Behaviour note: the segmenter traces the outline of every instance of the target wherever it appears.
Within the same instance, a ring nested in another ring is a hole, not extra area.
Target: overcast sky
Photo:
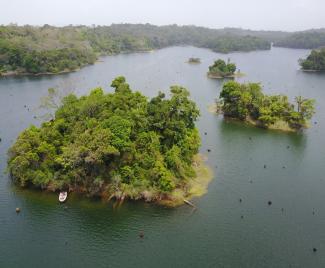
[[[20,25],[26,24],[39,25],[48,24],[61,26],[70,24],[101,25],[109,25],[113,23],[149,23],[159,25],[173,24],[206,26],[211,28],[238,27],[251,29],[280,30],[293,31],[325,27],[325,0],[209,0],[0,0],[0,24],[16,23]]]

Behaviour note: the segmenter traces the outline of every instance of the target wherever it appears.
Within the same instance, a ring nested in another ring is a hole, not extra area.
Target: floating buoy
[[[15,211],[17,212],[15,213],[19,213],[20,212],[20,208],[18,206]]]

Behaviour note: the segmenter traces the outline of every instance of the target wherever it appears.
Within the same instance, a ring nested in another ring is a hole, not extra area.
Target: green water
[[[325,75],[301,72],[296,61],[310,51],[275,48],[269,51],[220,55],[207,50],[188,47],[173,47],[153,52],[105,57],[101,63],[84,68],[79,72],[55,76],[8,78],[0,78],[0,172],[0,267],[250,267],[325,267]],[[10,180],[4,172],[6,167],[6,152],[20,131],[32,124],[39,124],[41,120],[38,116],[45,113],[39,109],[40,98],[46,95],[48,87],[58,87],[63,94],[73,90],[78,94],[85,94],[92,88],[102,85],[108,92],[111,80],[118,75],[125,75],[132,88],[141,90],[145,95],[154,96],[158,90],[166,91],[170,85],[179,84],[188,88],[201,110],[202,115],[198,123],[202,136],[202,152],[208,156],[208,164],[214,171],[215,175],[205,196],[192,200],[199,207],[194,213],[188,205],[172,209],[139,202],[125,202],[121,207],[72,195],[64,206],[59,204],[56,195],[17,189],[11,185]],[[247,76],[237,80],[263,82],[266,93],[285,93],[291,98],[297,95],[315,98],[317,102],[317,112],[310,129],[300,134],[289,134],[258,129],[233,122],[226,122],[221,118],[209,113],[207,107],[220,92],[222,81],[207,79],[206,74],[209,65],[218,57],[231,58]],[[189,57],[200,57],[202,62],[199,66],[185,63]],[[21,208],[21,214],[14,213],[16,206]],[[138,238],[143,230],[144,238]],[[311,251],[315,246],[317,253]]]

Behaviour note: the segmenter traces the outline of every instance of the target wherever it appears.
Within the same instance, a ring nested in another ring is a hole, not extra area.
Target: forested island
[[[222,78],[230,78],[235,77],[236,66],[233,62],[232,64],[229,59],[227,63],[223,60],[221,59],[219,59],[215,61],[213,65],[209,66],[209,70],[207,74],[209,78],[221,79]]]
[[[262,92],[261,84],[257,83],[253,83],[241,84],[234,81],[230,81],[225,83],[220,94],[220,98],[216,103],[216,112],[221,113],[226,117],[240,120],[256,126],[268,129],[276,129],[286,131],[297,131],[308,127],[309,120],[312,118],[315,109],[314,106],[315,100],[311,99],[306,99],[300,96],[295,98],[295,104],[290,103],[287,96],[281,95],[267,95]]]
[[[325,71],[325,48],[323,48],[319,50],[312,50],[310,54],[308,55],[306,59],[303,59],[299,60],[299,63],[304,71]]]
[[[51,74],[76,70],[87,64],[93,64],[100,55],[108,55],[120,53],[139,52],[149,51],[170,46],[187,45],[212,49],[213,51],[226,53],[234,51],[249,51],[262,49],[270,49],[270,42],[259,37],[251,35],[251,32],[241,32],[241,34],[228,30],[218,30],[192,26],[179,26],[175,25],[163,26],[156,26],[148,24],[114,24],[110,26],[99,26],[95,27],[79,26],[54,27],[47,24],[41,27],[12,25],[6,26],[0,26],[0,75],[35,74]]]
[[[129,199],[136,200],[140,199],[150,202],[155,202],[168,205],[177,205],[183,203],[184,199],[203,194],[206,190],[211,174],[198,153],[200,145],[200,136],[195,124],[200,112],[195,103],[189,99],[189,93],[184,87],[172,86],[170,92],[171,96],[167,99],[162,92],[150,100],[139,92],[133,92],[123,77],[117,77],[110,85],[115,89],[114,93],[104,93],[101,88],[94,88],[88,96],[78,97],[72,94],[65,97],[57,110],[51,121],[45,122],[39,127],[32,126],[22,132],[13,146],[9,149],[8,170],[14,182],[23,187],[32,187],[51,191],[66,190],[92,196],[98,196],[106,200],[115,199],[120,200]]]

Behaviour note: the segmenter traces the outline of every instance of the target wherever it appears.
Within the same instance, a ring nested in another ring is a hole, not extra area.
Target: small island
[[[189,57],[188,63],[192,64],[196,64],[201,63],[201,62],[200,58],[195,58],[191,57],[190,59]]]
[[[138,200],[143,200],[171,206],[182,204],[192,197],[201,195],[206,192],[206,188],[212,176],[210,169],[205,166],[203,156],[198,154],[200,143],[200,136],[195,124],[200,112],[195,103],[189,99],[189,93],[185,88],[178,86],[171,87],[169,100],[161,92],[155,97],[150,100],[139,92],[133,92],[124,77],[117,77],[110,85],[115,89],[114,93],[106,93],[100,88],[93,89],[88,96],[77,97],[73,93],[65,97],[53,116],[52,120],[43,123],[40,127],[32,126],[22,132],[13,146],[9,149],[8,170],[14,182],[21,187],[31,187],[49,191],[66,191],[79,193],[90,197],[95,196],[100,197],[104,200],[116,199],[121,201],[125,199]]]
[[[226,118],[230,118],[240,120],[256,126],[268,129],[275,129],[285,131],[297,131],[308,127],[309,120],[312,118],[315,109],[314,106],[315,100],[311,99],[305,99],[300,96],[295,98],[295,104],[290,103],[287,96],[281,95],[267,95],[262,92],[261,84],[257,83],[251,83],[243,84],[233,81],[228,81],[224,85],[220,95],[220,99],[216,101],[215,112],[223,114]]]
[[[221,59],[219,59],[215,61],[213,65],[209,66],[209,71],[207,74],[209,78],[217,79],[228,78],[232,78],[238,76],[236,75],[240,75],[240,74],[239,70],[237,74],[235,73],[236,69],[236,65],[233,63],[231,63],[229,59],[227,63],[223,60]]]
[[[312,50],[310,54],[308,55],[306,59],[300,59],[299,62],[300,66],[301,66],[303,71],[307,71],[324,72],[325,70],[325,48],[323,48],[319,50]]]

